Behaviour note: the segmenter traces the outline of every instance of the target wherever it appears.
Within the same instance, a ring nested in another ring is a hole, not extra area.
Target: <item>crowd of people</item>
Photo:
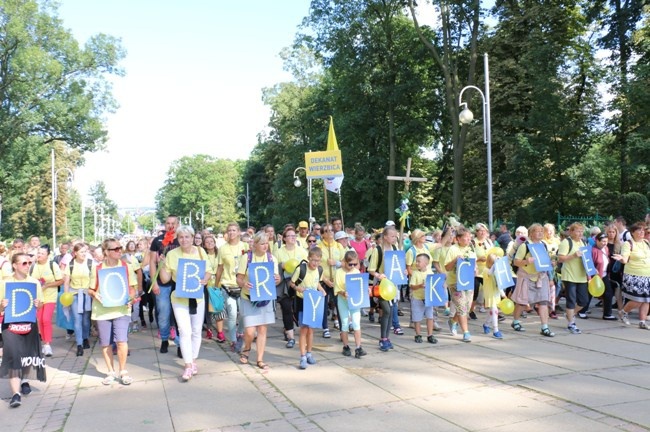
[[[57,254],[33,235],[27,242],[16,238],[10,246],[0,242],[0,315],[12,306],[5,290],[17,281],[35,286],[33,305],[37,312],[35,322],[2,322],[0,377],[8,379],[13,396],[9,406],[20,407],[21,396],[31,393],[29,379],[46,380],[45,357],[52,357],[53,322],[66,329],[66,339],[74,340],[77,356],[83,356],[95,334],[108,372],[102,383],[128,385],[134,382],[127,369],[129,333],[157,324],[160,340],[159,353],[167,354],[172,340],[183,363],[181,379],[189,382],[198,372],[197,362],[204,337],[229,346],[243,364],[251,364],[265,372],[271,368],[264,360],[268,327],[276,322],[276,310],[280,311],[286,349],[294,349],[298,338],[297,366],[302,370],[317,362],[312,352],[316,328],[326,340],[338,329],[342,355],[360,359],[368,353],[362,345],[362,316],[370,323],[379,322],[376,340],[382,353],[394,349],[390,335],[405,335],[400,322],[401,300],[410,302],[408,325],[413,331],[414,343],[437,343],[436,333],[443,330],[439,320],[444,318],[451,334],[464,342],[472,342],[469,321],[478,319],[477,313],[486,313],[483,334],[501,340],[505,335],[499,324],[507,319],[498,306],[507,296],[515,305],[510,328],[515,332],[524,332],[523,318],[534,311],[541,318],[540,336],[555,337],[548,324],[564,312],[567,333],[581,334],[576,319],[588,319],[592,300],[588,285],[590,279],[582,255],[587,252],[605,288],[600,300],[603,312],[602,319],[631,325],[629,313],[638,309],[638,327],[645,330],[650,300],[650,232],[647,218],[628,227],[622,216],[585,234],[585,226],[576,221],[558,236],[552,224],[516,228],[514,238],[505,224],[492,234],[483,222],[466,227],[454,222],[430,233],[416,228],[401,236],[393,221],[371,234],[360,223],[346,229],[339,217],[322,224],[303,222],[285,225],[277,235],[273,226],[242,230],[236,222],[228,224],[222,236],[180,225],[178,216],[169,215],[158,237],[122,242],[111,237],[95,247],[78,239],[61,245]],[[253,281],[248,271],[257,263],[267,263],[272,269],[278,297],[268,301],[252,300]],[[346,285],[349,276],[367,272],[369,307],[352,307]],[[446,304],[436,308],[425,301],[429,275],[445,274]],[[402,250],[404,259],[397,294],[385,295],[381,289],[395,270],[386,253]],[[114,304],[108,284],[100,277],[108,268],[121,276],[125,292],[122,303]],[[185,260],[202,263],[196,276],[201,291],[195,296],[185,296]],[[322,321],[315,324],[306,315],[306,300],[313,289],[323,298]],[[497,281],[497,262],[508,256],[513,284],[501,287]],[[460,265],[472,265],[474,277],[468,287],[461,281]],[[540,263],[549,261],[551,267],[540,269]],[[565,297],[564,308],[558,303]]]

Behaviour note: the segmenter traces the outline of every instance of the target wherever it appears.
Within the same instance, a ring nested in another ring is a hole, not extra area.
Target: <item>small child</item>
[[[433,335],[434,323],[432,306],[425,306],[425,286],[426,276],[433,273],[429,265],[430,258],[428,254],[421,253],[416,256],[416,269],[412,273],[409,283],[411,291],[411,311],[415,332],[415,343],[422,343],[421,328],[420,321],[426,317],[427,335],[427,341],[433,344],[437,343],[437,339]]]
[[[296,293],[295,313],[298,319],[298,325],[300,326],[299,345],[301,356],[299,365],[300,369],[306,369],[308,364],[315,364],[316,362],[312,355],[313,341],[313,328],[303,324],[303,293],[307,290],[318,290],[324,295],[326,295],[325,290],[321,287],[320,282],[322,278],[322,274],[319,269],[322,256],[321,248],[315,247],[308,251],[308,259],[305,275],[302,281],[298,281],[300,274],[300,268],[304,263],[296,268],[291,279],[290,286],[295,289]]]
[[[488,313],[486,321],[483,325],[484,334],[489,334],[492,329],[493,337],[497,339],[503,339],[503,335],[498,328],[498,310],[497,306],[503,297],[504,299],[506,296],[503,290],[499,290],[494,275],[494,262],[500,258],[497,251],[501,251],[501,256],[503,256],[503,251],[499,248],[492,248],[489,252],[486,261],[486,266],[483,272],[483,287],[485,306]]]
[[[348,343],[348,335],[347,330],[350,324],[354,332],[355,347],[355,358],[358,359],[367,354],[361,345],[361,336],[360,325],[361,309],[349,309],[345,280],[347,274],[359,274],[359,263],[358,254],[354,251],[347,251],[342,261],[342,267],[335,272],[334,294],[337,298],[337,302],[341,324],[340,338],[344,345],[341,353],[345,356],[351,356],[351,350]]]

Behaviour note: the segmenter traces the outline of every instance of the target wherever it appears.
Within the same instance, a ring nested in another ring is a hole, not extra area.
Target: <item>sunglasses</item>
[[[31,265],[32,263],[33,262],[26,261],[24,262],[18,263],[18,265],[22,266]]]
[[[117,247],[113,248],[108,248],[107,251],[116,252],[121,252],[122,250],[122,248],[120,247]]]
[[[315,243],[318,241],[314,240],[308,240],[308,243]]]

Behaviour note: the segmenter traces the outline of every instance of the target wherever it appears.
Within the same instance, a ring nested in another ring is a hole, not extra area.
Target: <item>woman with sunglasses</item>
[[[286,348],[293,348],[295,345],[294,328],[293,313],[294,291],[289,289],[289,280],[294,272],[284,266],[291,260],[300,263],[307,258],[307,250],[299,246],[297,242],[297,235],[295,231],[292,227],[287,227],[282,234],[284,244],[277,252],[275,257],[278,262],[279,268],[283,270],[283,275],[284,282],[277,287],[283,287],[283,292],[278,291],[278,302],[281,308],[284,328],[284,332],[286,344]]]
[[[329,310],[332,310],[332,319],[335,323],[336,328],[340,328],[340,324],[338,320],[337,308],[334,299],[333,289],[334,285],[334,275],[337,268],[340,268],[343,257],[346,251],[342,245],[334,239],[334,230],[332,224],[323,224],[321,232],[321,240],[318,246],[322,252],[322,258],[324,271],[322,280],[327,294],[325,301],[325,308],[323,316],[323,338],[330,338],[331,335],[328,324],[328,320]]]
[[[131,267],[121,258],[122,248],[119,242],[112,237],[103,241],[101,248],[104,257],[103,261],[92,267],[88,292],[93,299],[91,318],[96,321],[102,353],[107,369],[107,374],[101,384],[109,385],[117,381],[124,385],[130,385],[133,381],[126,368],[126,364],[128,352],[128,331],[131,318],[131,304],[137,300],[136,296],[138,284],[136,276]],[[99,271],[105,269],[118,268],[124,267],[127,275],[128,295],[128,300],[125,305],[117,306],[104,306],[102,302],[108,288],[100,286],[98,278]],[[113,352],[111,348],[112,341],[116,343],[119,370],[117,375],[114,367]]]
[[[313,248],[317,246],[318,241],[316,237],[312,235],[309,235],[307,238],[307,248],[308,250]]]
[[[9,407],[15,408],[21,406],[21,395],[28,395],[32,391],[28,379],[37,379],[42,382],[46,382],[46,373],[42,356],[38,328],[36,322],[11,323],[3,322],[1,326],[4,346],[3,359],[0,365],[0,378],[8,378],[12,396]],[[13,282],[33,283],[36,287],[36,297],[34,301],[34,307],[41,308],[44,298],[40,282],[27,274],[32,263],[32,259],[28,254],[20,252],[13,255],[11,260],[13,275],[0,281],[0,311],[3,315],[6,309],[12,306],[10,300],[6,298],[6,283]],[[22,366],[29,363],[29,366]]]

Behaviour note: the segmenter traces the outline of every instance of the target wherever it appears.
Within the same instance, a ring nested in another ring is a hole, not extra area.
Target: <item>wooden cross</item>
[[[387,180],[392,181],[403,181],[405,184],[405,192],[408,193],[410,184],[412,182],[426,182],[428,178],[414,177],[410,177],[411,165],[412,159],[408,157],[407,162],[406,176],[402,177],[398,176],[387,176]],[[401,247],[403,243],[402,237],[404,229],[405,221],[400,222],[399,243]]]

